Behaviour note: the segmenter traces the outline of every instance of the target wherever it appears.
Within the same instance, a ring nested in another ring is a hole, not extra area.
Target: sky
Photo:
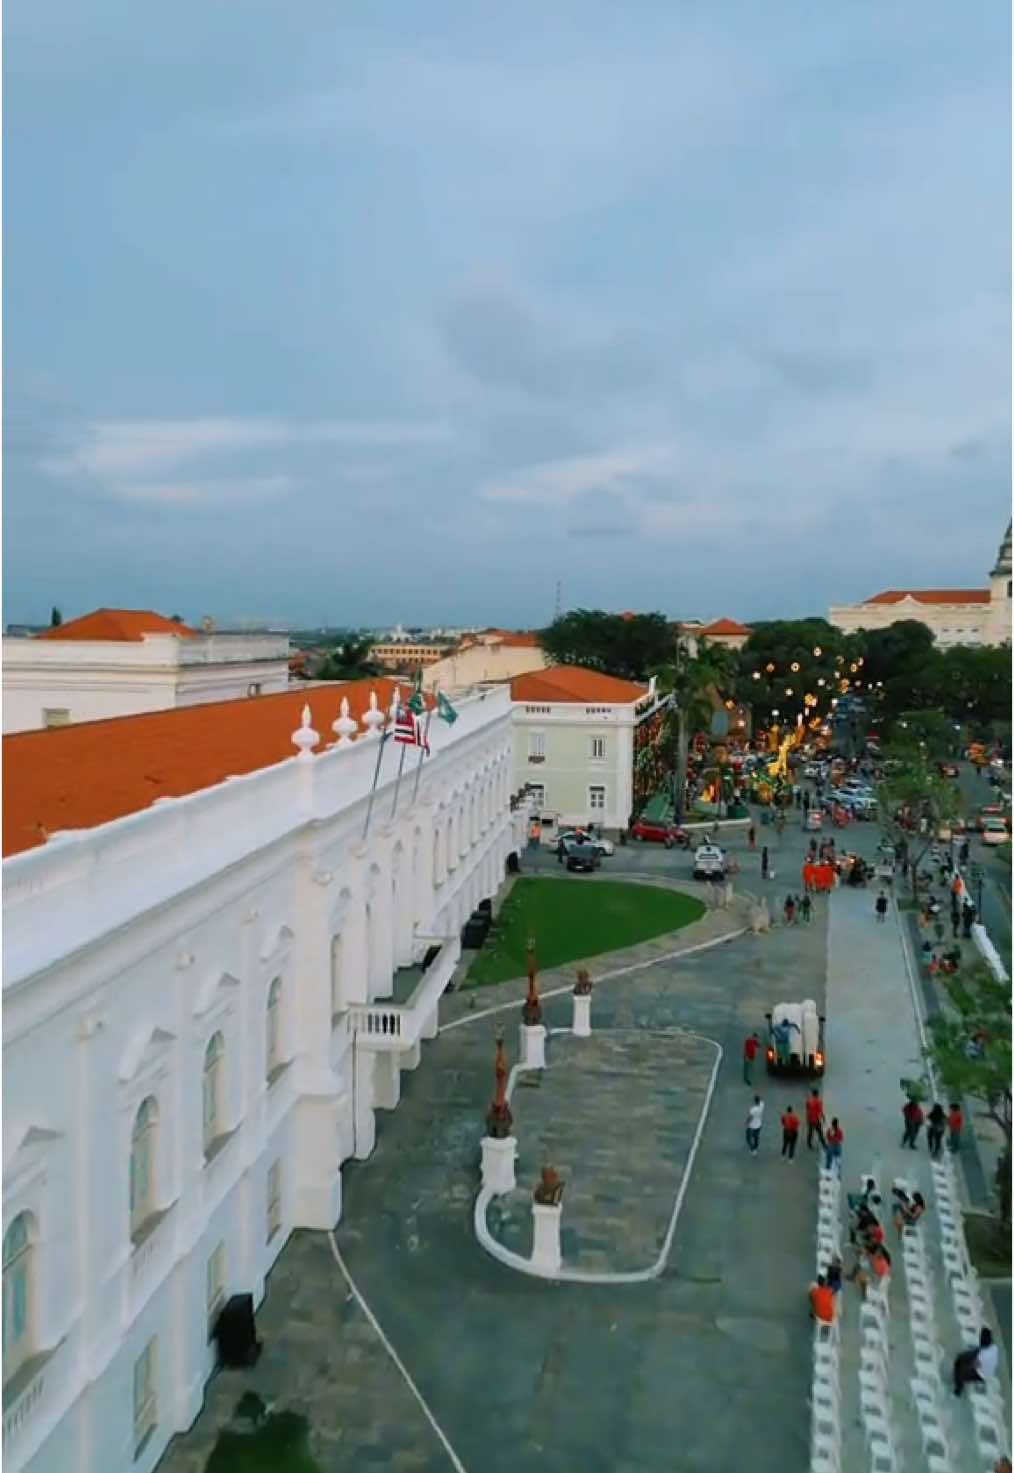
[[[103,605],[300,624],[448,623],[541,626],[562,606],[659,609],[673,617],[795,617],[895,586],[983,586],[1010,512],[1010,45],[1008,8],[988,0],[854,0],[832,6],[782,0],[556,0],[506,5],[284,0],[7,0],[4,30],[4,620],[42,621]]]

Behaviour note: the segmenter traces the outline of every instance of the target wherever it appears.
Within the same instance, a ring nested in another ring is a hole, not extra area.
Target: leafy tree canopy
[[[929,761],[940,760],[953,755],[956,746],[960,745],[960,731],[956,729],[956,723],[937,709],[903,711],[891,726],[891,739],[893,744],[901,744],[904,750],[914,744],[922,747]]]
[[[618,615],[599,610],[576,609],[568,612],[540,633],[540,642],[549,659],[554,663],[580,665],[622,678],[645,681],[652,670],[671,661],[675,654],[675,631],[662,613]]]

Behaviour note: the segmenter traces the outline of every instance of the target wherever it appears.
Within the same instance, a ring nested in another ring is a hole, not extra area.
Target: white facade
[[[403,781],[400,812],[390,821],[395,755],[378,790],[369,838],[361,837],[378,744],[370,736],[282,763],[93,829],[59,836],[4,863],[3,1193],[5,1346],[3,1452],[8,1473],[149,1473],[172,1435],[193,1423],[212,1364],[208,1313],[235,1291],[263,1295],[265,1276],[293,1227],[328,1229],[341,1215],[341,1162],[370,1156],[378,1111],[398,1104],[400,1072],[419,1064],[421,1040],[435,1035],[440,997],[458,958],[460,926],[481,898],[494,896],[524,829],[524,812],[511,813],[511,713],[506,691],[461,703],[453,728],[434,721],[418,801]],[[398,978],[400,1002],[391,1001],[394,969],[418,964],[432,948],[440,948],[419,978]]]
[[[187,637],[151,632],[136,640],[104,640],[3,638],[2,645],[3,671],[3,729],[4,733],[103,719],[284,691],[288,688],[289,640],[283,635],[204,634]]]
[[[516,676],[546,668],[549,663],[542,648],[531,644],[511,644],[502,639],[479,636],[476,640],[429,666],[423,673],[423,688],[432,692],[438,687],[447,694],[484,683],[503,683]]]
[[[633,808],[634,737],[637,724],[653,715],[666,700],[651,692],[638,702],[601,704],[569,702],[538,703],[514,701],[514,775],[516,787],[530,786],[532,810],[554,821],[558,827],[592,822],[604,828],[625,828]]]

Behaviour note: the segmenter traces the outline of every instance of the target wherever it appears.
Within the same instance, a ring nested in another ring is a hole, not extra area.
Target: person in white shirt
[[[985,1382],[991,1379],[997,1374],[999,1357],[999,1352],[988,1327],[984,1327],[981,1332],[978,1346],[961,1352],[955,1358],[953,1368],[954,1394],[960,1397],[963,1393],[964,1385],[970,1382]]]
[[[753,1103],[749,1108],[746,1123],[746,1142],[751,1155],[756,1155],[758,1151],[760,1134],[763,1122],[764,1110],[764,1104],[759,1095],[755,1096]]]

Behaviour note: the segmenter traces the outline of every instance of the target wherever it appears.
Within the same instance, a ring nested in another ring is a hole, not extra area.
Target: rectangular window
[[[589,796],[589,810],[591,814],[602,813],[605,809],[606,788],[601,785],[591,785],[588,790]]]
[[[529,784],[529,795],[532,807],[532,813],[539,813],[545,805],[545,790],[544,785],[538,784]]]
[[[225,1300],[225,1242],[219,1242],[209,1258],[206,1267],[206,1292],[207,1326],[209,1338],[211,1337],[218,1314]]]
[[[259,682],[255,683],[250,683],[248,686],[248,697],[254,697],[259,696],[262,692],[262,683]]]
[[[139,1456],[157,1424],[157,1337],[153,1337],[135,1363],[133,1379],[134,1411],[134,1433],[135,1459]]]
[[[590,739],[590,758],[594,761],[601,761],[605,759],[606,751],[606,740],[604,736],[592,736]]]
[[[269,1242],[280,1229],[282,1224],[281,1169],[281,1160],[276,1160],[270,1167],[267,1174],[267,1241]]]
[[[528,757],[530,762],[535,761],[540,762],[545,760],[546,752],[546,742],[545,733],[540,731],[533,731],[528,733]]]
[[[42,708],[43,727],[48,728],[63,727],[70,724],[70,713],[68,708]]]

